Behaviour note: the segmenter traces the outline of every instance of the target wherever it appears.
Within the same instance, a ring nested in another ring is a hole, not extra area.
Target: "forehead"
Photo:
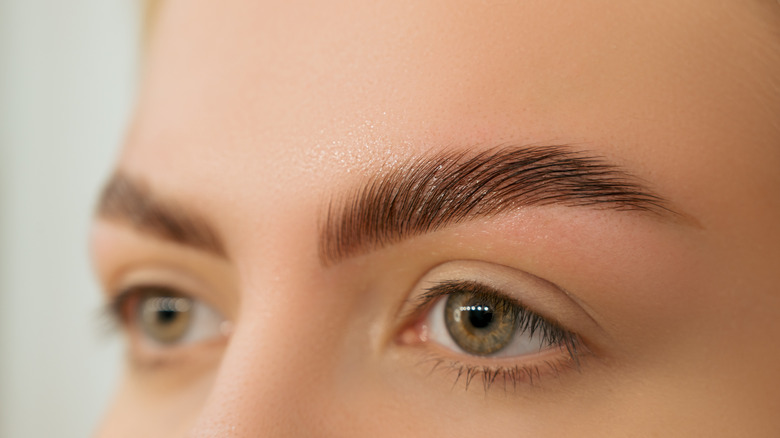
[[[326,2],[220,2],[171,0],[165,3],[148,61],[138,111],[120,166],[181,194],[219,203],[233,196],[233,201],[277,206],[310,201],[379,167],[425,150],[513,144],[575,144],[601,153],[629,166],[679,203],[701,203],[701,192],[718,184],[717,173],[749,156],[764,163],[779,163],[772,120],[780,114],[775,75],[778,57],[769,2],[659,1],[655,2],[592,0],[573,2],[549,0],[492,3],[460,1]],[[696,181],[683,190],[678,182],[684,173]],[[750,163],[743,172],[755,179],[756,167]]]

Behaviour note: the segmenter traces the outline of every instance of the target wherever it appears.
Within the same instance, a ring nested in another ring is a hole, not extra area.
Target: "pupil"
[[[474,328],[482,329],[490,325],[493,319],[493,312],[490,310],[470,310],[468,316],[469,322]]]
[[[507,299],[496,296],[480,296],[479,289],[473,291],[463,285],[464,291],[451,294],[445,303],[444,315],[446,327],[451,339],[461,349],[468,354],[480,356],[488,356],[501,350],[511,343],[517,331],[519,321],[516,316],[515,305]]]
[[[157,319],[159,323],[164,324],[168,324],[172,322],[176,319],[178,311],[171,310],[157,310]]]

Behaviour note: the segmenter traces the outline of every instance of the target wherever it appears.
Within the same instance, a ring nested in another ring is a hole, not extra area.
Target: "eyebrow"
[[[330,266],[349,258],[472,219],[493,216],[524,207],[556,204],[575,207],[587,207],[627,211],[638,211],[675,221],[690,219],[671,208],[670,203],[641,184],[641,180],[603,158],[563,146],[493,148],[477,153],[466,151],[441,153],[413,158],[374,176],[345,196],[331,199],[319,228],[318,252],[322,265]],[[108,180],[98,201],[97,215],[105,219],[126,222],[136,229],[164,240],[205,251],[226,259],[227,254],[218,234],[205,218],[171,200],[155,195],[145,182],[118,171]]]
[[[529,206],[559,205],[642,212],[672,220],[685,219],[672,209],[668,201],[644,187],[640,179],[601,157],[564,146],[539,146],[535,147],[499,147],[476,153],[465,151],[448,152],[414,158],[382,174],[376,175],[365,184],[343,197],[331,200],[320,224],[319,255],[323,266],[336,264],[348,258],[465,221],[481,217],[488,217]]]
[[[133,228],[164,240],[199,249],[226,259],[226,251],[217,234],[204,218],[192,211],[186,210],[175,202],[155,196],[146,184],[142,181],[118,172],[111,177],[101,193],[97,207],[97,216],[106,219],[129,223]]]

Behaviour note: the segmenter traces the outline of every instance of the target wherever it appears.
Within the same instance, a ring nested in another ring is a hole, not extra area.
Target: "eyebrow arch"
[[[223,258],[227,258],[225,249],[217,234],[204,218],[194,212],[186,210],[178,204],[155,196],[143,181],[132,178],[118,171],[111,177],[100,195],[97,207],[97,217],[128,223],[135,229],[158,238],[211,253]]]
[[[639,211],[674,221],[688,219],[670,208],[669,202],[642,185],[637,177],[597,156],[565,146],[541,146],[537,147],[498,147],[475,153],[468,151],[441,152],[433,155],[417,157],[369,179],[366,183],[340,198],[331,199],[319,227],[319,254],[321,263],[325,266],[336,264],[348,258],[452,225],[480,217],[487,217],[528,206],[560,205],[629,211]]]

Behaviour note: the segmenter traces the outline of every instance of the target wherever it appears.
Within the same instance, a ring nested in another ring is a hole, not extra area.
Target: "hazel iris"
[[[447,329],[455,343],[466,352],[474,355],[485,356],[498,352],[507,346],[513,338],[517,330],[517,312],[513,304],[499,298],[466,291],[449,294],[445,306],[445,322]]]
[[[186,335],[192,319],[193,307],[191,299],[178,296],[155,295],[151,294],[142,298],[139,303],[139,326],[152,340],[162,344],[170,344],[179,341]]]

